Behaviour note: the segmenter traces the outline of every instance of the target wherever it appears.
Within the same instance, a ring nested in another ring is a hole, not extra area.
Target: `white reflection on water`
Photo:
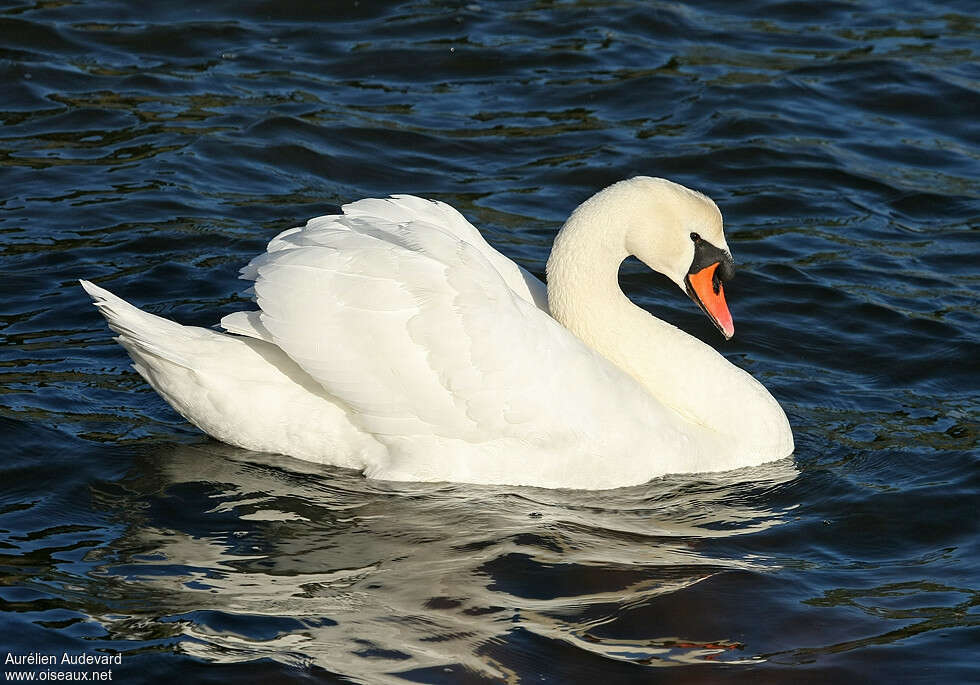
[[[780,523],[786,512],[766,509],[764,493],[798,475],[790,460],[724,474],[670,477],[637,487],[591,492],[444,484],[380,483],[349,472],[211,444],[175,447],[136,464],[139,474],[128,482],[134,501],[161,496],[168,502],[178,493],[173,514],[144,512],[114,547],[122,551],[94,574],[154,598],[152,620],[168,629],[185,653],[219,662],[241,662],[267,657],[289,665],[314,665],[373,683],[416,668],[463,669],[495,679],[516,680],[517,675],[489,654],[516,628],[612,659],[686,661],[725,651],[725,645],[691,645],[679,650],[652,627],[642,639],[611,642],[594,639],[588,631],[616,619],[620,612],[731,569],[766,570],[773,563],[712,549],[711,541],[764,530]],[[133,616],[102,619],[119,638]]]

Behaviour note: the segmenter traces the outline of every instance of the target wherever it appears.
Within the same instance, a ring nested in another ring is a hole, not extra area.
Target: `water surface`
[[[114,679],[129,682],[553,682],[969,682],[977,680],[978,490],[980,188],[978,27],[971,3],[751,3],[549,2],[142,3],[0,2],[0,388],[5,460],[0,465],[0,652],[122,653]],[[556,229],[574,206],[604,185],[635,174],[665,176],[710,194],[722,209],[740,273],[728,291],[739,334],[727,344],[676,287],[631,261],[620,281],[633,300],[713,345],[765,383],[788,411],[798,443],[792,460],[716,476],[678,475],[610,493],[371,482],[351,473],[226,447],[197,434],[141,381],[74,279],[88,277],[156,313],[201,326],[247,304],[235,272],[277,232],[362,197],[411,192],[452,202],[503,252],[540,276]]]

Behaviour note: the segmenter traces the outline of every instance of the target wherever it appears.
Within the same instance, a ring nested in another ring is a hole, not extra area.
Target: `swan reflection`
[[[449,484],[413,484],[372,481],[348,471],[208,443],[176,446],[141,455],[111,507],[130,523],[92,573],[111,578],[142,606],[155,606],[154,626],[179,640],[181,652],[222,663],[269,658],[288,664],[315,666],[374,682],[397,673],[424,668],[461,669],[495,679],[517,678],[494,656],[514,631],[524,631],[611,658],[639,661],[726,651],[724,643],[678,650],[650,624],[648,640],[606,642],[589,632],[618,619],[622,612],[726,571],[772,569],[773,562],[724,549],[728,539],[777,526],[787,513],[766,508],[773,489],[792,480],[798,472],[789,460],[727,473],[668,477],[642,486],[599,492]],[[133,628],[133,616],[120,617],[102,617],[110,632],[123,639]]]

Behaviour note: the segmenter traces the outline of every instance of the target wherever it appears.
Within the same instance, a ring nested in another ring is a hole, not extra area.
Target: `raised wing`
[[[396,479],[528,483],[564,482],[573,487],[609,487],[596,480],[596,461],[635,447],[635,436],[649,434],[670,442],[684,439],[676,430],[676,418],[657,404],[636,381],[589,348],[535,304],[534,288],[515,265],[488,246],[476,230],[448,206],[403,196],[385,201],[363,201],[345,207],[349,214],[312,219],[305,227],[284,232],[270,243],[268,251],[243,268],[241,277],[254,280],[254,294],[261,311],[239,313],[222,321],[227,329],[273,342],[348,410],[351,421],[387,447],[388,459],[367,468],[368,476]],[[631,465],[636,483],[650,477],[650,455],[640,455]],[[610,482],[624,482],[622,464]]]
[[[419,219],[403,223],[359,213],[317,222],[281,236],[243,270],[243,277],[254,279],[255,298],[261,309],[253,325],[276,344],[332,396],[349,407],[352,421],[387,446],[393,461],[370,475],[395,477],[408,472],[413,478],[466,479],[466,459],[500,453],[502,469],[520,469],[531,482],[547,482],[546,476],[534,472],[544,468],[595,472],[572,463],[576,459],[595,459],[618,448],[617,437],[669,423],[659,416],[646,392],[635,381],[590,349],[534,304],[517,293],[484,252],[443,227]],[[525,456],[550,452],[563,456],[564,462],[537,467],[520,462]],[[399,472],[398,460],[411,465]],[[431,469],[419,464],[431,458]]]
[[[424,199],[409,195],[395,195],[385,199],[370,198],[343,205],[343,215],[328,215],[311,219],[305,226],[288,229],[271,240],[267,248],[269,252],[316,244],[311,236],[322,230],[329,228],[345,231],[351,230],[351,221],[375,224],[384,231],[387,226],[407,227],[416,226],[434,227],[470,245],[486,258],[511,290],[519,296],[545,312],[549,311],[545,284],[528,271],[500,253],[487,242],[475,227],[454,208],[443,202]],[[220,325],[229,332],[272,342],[272,337],[261,323],[258,312],[236,312],[222,318]],[[255,275],[249,266],[242,270],[242,278],[254,281]]]
[[[312,224],[270,246],[270,252],[253,260],[242,274],[255,279],[254,292],[261,311],[258,319],[273,341],[332,394],[348,404],[371,433],[395,436],[428,434],[474,441],[509,433],[539,406],[541,389],[532,381],[542,362],[534,357],[571,346],[577,354],[594,355],[533,304],[517,295],[480,250],[439,227],[419,220],[399,225],[374,216],[344,216],[342,228],[334,221]]]

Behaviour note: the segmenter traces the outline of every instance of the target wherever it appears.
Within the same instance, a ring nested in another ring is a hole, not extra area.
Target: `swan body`
[[[722,289],[733,268],[717,207],[707,197],[665,180],[639,176],[604,189],[575,210],[558,235],[547,267],[548,287],[488,245],[477,230],[449,205],[408,196],[363,200],[344,206],[342,215],[319,217],[279,235],[241,273],[252,282],[258,310],[227,315],[220,323],[227,333],[182,325],[142,311],[92,283],[81,281],[149,384],[186,419],[215,438],[240,447],[361,470],[369,477],[392,480],[449,481],[597,489],[639,484],[666,473],[728,470],[786,457],[793,452],[793,436],[783,410],[761,384],[705,344],[635,306],[617,286],[618,267],[631,253],[687,290],[728,338],[734,332]]]

